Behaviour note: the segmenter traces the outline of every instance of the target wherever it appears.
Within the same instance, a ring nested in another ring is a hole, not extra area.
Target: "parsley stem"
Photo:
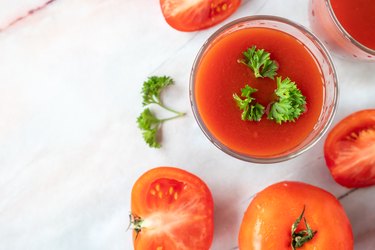
[[[175,119],[184,115],[186,114],[184,113],[182,113],[178,112],[178,114],[174,116],[168,118],[160,119],[159,120],[161,123],[166,121]]]
[[[145,109],[137,119],[138,127],[141,129],[143,137],[145,141],[150,147],[158,148],[162,147],[158,141],[160,135],[158,133],[161,128],[163,122],[177,118],[185,115],[185,113],[179,112],[168,107],[164,105],[161,98],[161,94],[164,88],[173,84],[173,79],[167,76],[150,76],[148,80],[143,83],[142,92],[142,104]],[[163,119],[159,119],[147,106],[152,105],[150,104],[155,104],[164,109],[176,115],[168,118]]]
[[[154,104],[156,104],[165,109],[171,112],[176,114],[177,116],[175,117],[180,117],[185,115],[185,113],[183,112],[179,112],[168,107],[163,104],[162,102],[158,101],[159,102],[154,102]]]
[[[183,112],[179,112],[170,108],[163,106],[162,107],[171,112],[176,114],[177,116],[175,117],[180,117],[185,115],[185,113]]]

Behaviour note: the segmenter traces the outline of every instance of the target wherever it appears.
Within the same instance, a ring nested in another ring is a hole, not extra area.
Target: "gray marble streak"
[[[33,6],[14,17],[10,17],[13,19],[11,19],[6,23],[0,24],[0,32],[3,32],[15,25],[23,21],[27,18],[41,11],[47,7],[52,3],[56,1],[57,0],[49,0],[34,6]]]

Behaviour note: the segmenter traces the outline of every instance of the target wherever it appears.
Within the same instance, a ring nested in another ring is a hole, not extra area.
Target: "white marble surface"
[[[131,234],[126,231],[130,206],[130,194],[133,183],[145,170],[162,165],[178,166],[200,176],[211,189],[215,203],[215,232],[212,250],[236,250],[238,230],[243,213],[254,193],[273,183],[282,180],[300,180],[319,186],[339,197],[349,191],[333,181],[324,163],[322,151],[323,141],[298,158],[282,163],[270,165],[260,165],[243,162],[230,157],[220,151],[207,140],[194,120],[188,97],[189,75],[194,58],[203,42],[218,28],[231,20],[248,15],[267,14],[283,16],[308,27],[308,1],[280,0],[245,0],[239,10],[226,21],[212,28],[200,32],[184,33],[173,30],[164,21],[157,0],[16,0],[0,0],[0,250],[132,249]],[[163,128],[163,147],[158,150],[148,148],[143,141],[135,121],[142,109],[140,90],[144,79],[153,74],[173,76],[177,84],[166,92],[165,101],[179,110],[187,112],[186,117],[166,124]],[[354,111],[375,106],[375,64],[346,61],[333,57],[340,78],[340,100],[335,122]],[[355,191],[340,199],[353,225],[356,250],[375,249],[375,187]]]

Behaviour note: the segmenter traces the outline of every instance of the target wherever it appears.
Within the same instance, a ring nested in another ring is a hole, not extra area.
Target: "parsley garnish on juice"
[[[274,79],[274,77],[277,73],[276,72],[278,68],[278,65],[276,61],[270,59],[270,53],[267,52],[262,49],[256,49],[256,46],[252,46],[252,47],[247,49],[247,51],[243,52],[245,59],[241,59],[237,62],[244,64],[250,68],[251,68],[254,73],[255,77],[257,78],[262,77],[260,78],[268,77],[272,79]]]
[[[185,115],[185,113],[179,112],[172,109],[164,105],[161,98],[161,94],[164,89],[174,83],[172,78],[165,76],[150,76],[148,80],[143,83],[142,92],[141,90],[143,101],[143,107],[145,107],[153,104],[157,105],[163,109],[175,114],[174,116],[168,117],[163,119],[159,118],[148,108],[144,109],[143,111],[137,119],[138,127],[141,129],[144,141],[151,147],[160,149],[161,145],[158,139],[158,133],[160,129],[162,124],[166,121],[174,119]]]
[[[293,121],[294,122],[299,116],[305,112],[306,106],[306,99],[298,88],[297,85],[288,78],[282,79],[281,77],[277,77],[277,88],[275,91],[275,93],[278,98],[275,102],[271,104],[270,109],[268,115],[268,119],[273,120],[280,125],[283,122]]]
[[[236,94],[233,94],[233,97],[237,104],[239,108],[243,111],[241,117],[242,120],[256,121],[260,121],[260,120],[264,113],[264,106],[258,103],[259,102],[254,103],[255,98],[250,95],[258,91],[256,90],[258,89],[253,88],[248,85],[245,86],[245,87],[241,89],[241,97],[240,97]],[[243,97],[244,97],[244,99],[240,98]]]
[[[303,114],[306,110],[306,98],[291,79],[287,77],[282,80],[282,77],[277,77],[276,80],[277,87],[274,93],[276,97],[274,101],[269,104],[266,112],[264,106],[255,101],[255,98],[250,95],[258,91],[258,90],[248,85],[241,89],[241,98],[234,92],[233,98],[239,108],[242,112],[241,117],[242,120],[256,121],[260,121],[264,113],[267,113],[267,118],[274,121],[279,124],[286,122],[293,122]],[[243,53],[246,59],[237,60],[238,62],[244,64],[252,69],[256,78],[262,77],[260,78],[268,77],[272,79],[277,75],[278,63],[275,61],[270,59],[270,54],[262,49],[256,49],[256,46],[253,46]]]

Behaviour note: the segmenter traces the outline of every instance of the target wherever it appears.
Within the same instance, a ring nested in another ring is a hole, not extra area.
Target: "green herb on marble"
[[[142,103],[143,107],[149,106],[152,105],[156,105],[165,110],[171,113],[174,113],[174,115],[166,118],[159,118],[147,107],[143,111],[137,119],[138,127],[141,129],[144,141],[151,147],[156,148],[161,148],[160,139],[160,135],[161,125],[166,121],[174,119],[181,117],[185,115],[185,113],[179,112],[166,106],[163,102],[161,96],[162,91],[167,87],[174,84],[173,79],[167,76],[152,76],[147,79],[143,84],[142,91],[141,91],[143,100]]]

